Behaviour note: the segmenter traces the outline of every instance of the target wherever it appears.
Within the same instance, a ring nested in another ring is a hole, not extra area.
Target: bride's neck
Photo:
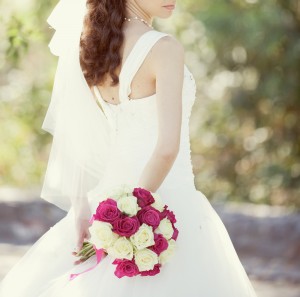
[[[142,8],[137,5],[132,3],[129,0],[126,5],[126,17],[128,18],[136,16],[143,19],[149,24],[151,25],[153,20],[153,17],[147,14]]]

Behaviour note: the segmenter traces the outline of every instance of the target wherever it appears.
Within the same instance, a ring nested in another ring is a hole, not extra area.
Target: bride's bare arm
[[[153,48],[151,55],[153,70],[156,80],[156,87],[159,133],[157,143],[153,153],[150,159],[146,165],[139,179],[138,185],[154,192],[158,189],[169,172],[173,165],[179,151],[182,119],[182,93],[184,70],[184,50],[181,44],[174,38],[168,36],[159,40]]]

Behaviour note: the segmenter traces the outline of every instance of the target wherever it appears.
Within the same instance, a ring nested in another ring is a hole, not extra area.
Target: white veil
[[[61,0],[54,9],[47,20],[50,26],[56,30],[49,45],[51,52],[58,57],[58,62],[50,105],[48,109],[42,126],[43,130],[47,131],[53,135],[53,140],[41,194],[42,198],[67,211],[73,206],[75,212],[83,216],[89,216],[86,210],[87,192],[97,185],[103,176],[109,156],[110,138],[110,127],[106,117],[97,104],[81,70],[79,58],[79,43],[83,25],[83,21],[86,11],[86,0]]]

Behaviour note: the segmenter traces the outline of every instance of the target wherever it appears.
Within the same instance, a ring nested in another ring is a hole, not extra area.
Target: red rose
[[[148,249],[150,249],[156,253],[158,255],[160,255],[160,253],[167,249],[169,244],[166,238],[164,238],[162,234],[158,234],[154,233],[154,238],[155,244]]]
[[[121,212],[118,208],[117,206],[117,202],[114,200],[109,198],[99,203],[99,204],[96,210],[96,214],[94,215],[94,219],[100,221],[111,223],[112,223],[121,216]]]
[[[161,264],[156,264],[153,269],[148,271],[144,271],[140,272],[141,276],[153,276],[159,273],[160,271]]]
[[[148,206],[138,211],[137,216],[141,224],[144,223],[145,223],[148,225],[153,227],[153,229],[155,229],[159,226],[160,222],[160,212],[154,208],[150,206]]]
[[[111,264],[118,264],[114,273],[118,278],[122,278],[124,276],[132,277],[138,275],[139,273],[138,267],[137,266],[134,261],[135,260],[118,260],[120,259],[116,260]]]
[[[173,225],[174,232],[171,238],[172,239],[177,240],[177,239],[179,232],[177,228]]]
[[[119,218],[114,221],[112,231],[122,236],[130,237],[132,235],[137,232],[140,226],[140,224],[138,218],[135,216],[131,217],[129,217]]]
[[[149,205],[155,202],[155,200],[150,191],[147,190],[142,188],[134,188],[133,195],[138,198],[137,199],[138,205],[143,208],[144,207]]]
[[[161,220],[165,218],[168,218],[171,222],[173,224],[177,222],[175,221],[177,221],[175,216],[173,212],[173,211],[168,210],[166,205],[164,209],[160,214],[160,218]]]

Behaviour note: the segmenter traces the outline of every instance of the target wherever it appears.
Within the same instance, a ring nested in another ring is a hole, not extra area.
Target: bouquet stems
[[[74,262],[75,265],[79,264],[83,262],[84,262],[91,257],[96,254],[95,250],[93,246],[90,242],[83,242],[83,245],[80,251],[75,254],[76,257],[80,257],[80,259]]]

